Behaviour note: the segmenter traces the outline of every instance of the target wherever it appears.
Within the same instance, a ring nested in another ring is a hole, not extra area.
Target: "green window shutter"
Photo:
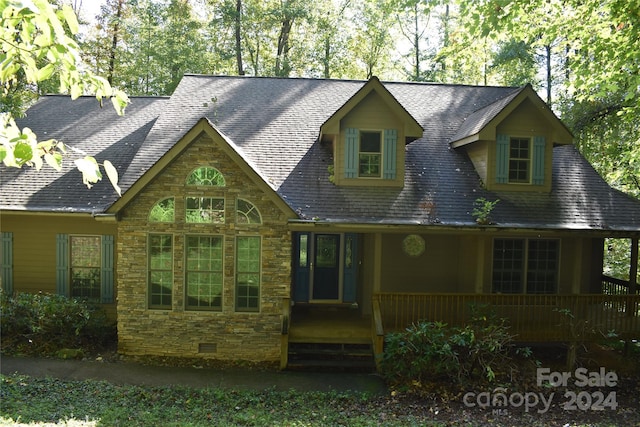
[[[67,234],[58,234],[56,237],[56,290],[57,294],[64,296],[69,296],[69,253],[68,246],[69,240]]]
[[[397,148],[397,129],[385,129],[384,134],[384,158],[383,179],[396,179],[396,170]]]
[[[114,237],[111,235],[103,235],[101,241],[102,248],[101,255],[101,303],[114,303]]]
[[[1,274],[0,279],[2,283],[2,290],[8,295],[13,295],[13,233],[9,232],[0,232],[1,246]]]
[[[357,178],[358,162],[358,130],[354,128],[347,128],[345,131],[345,178]]]
[[[509,161],[509,135],[499,134],[497,135],[496,150],[496,183],[508,183]]]
[[[533,146],[533,185],[543,185],[545,176],[545,152],[546,142],[544,136],[535,136]]]

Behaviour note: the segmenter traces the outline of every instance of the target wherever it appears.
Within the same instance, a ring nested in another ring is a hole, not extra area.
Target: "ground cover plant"
[[[45,356],[54,355],[62,350],[64,354],[79,356],[84,353],[104,349],[116,342],[116,328],[114,323],[107,318],[103,310],[87,301],[51,294],[40,293],[36,294],[18,293],[12,297],[0,291],[0,333],[2,337],[2,353]]]
[[[156,387],[120,386],[98,381],[70,381],[36,378],[19,375],[3,376],[0,391],[0,425],[12,425],[20,424],[41,426],[57,423],[70,426],[342,426],[475,426],[550,426],[595,427],[633,425],[640,423],[638,411],[639,382],[627,380],[620,384],[618,397],[619,405],[615,411],[567,411],[555,404],[547,413],[520,410],[497,412],[464,405],[461,391],[448,390],[442,387],[421,395],[390,392],[384,396],[349,392],[311,392],[263,390],[259,391],[246,391],[215,389],[194,389],[182,387]]]

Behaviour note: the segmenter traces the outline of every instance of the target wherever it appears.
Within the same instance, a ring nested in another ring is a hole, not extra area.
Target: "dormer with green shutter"
[[[531,86],[527,85],[508,96],[475,112],[468,117],[451,141],[451,146],[457,149],[465,149],[486,188],[493,191],[526,191],[551,192],[553,146],[571,144],[574,137],[536,93]]]
[[[373,77],[321,126],[320,141],[332,147],[334,163],[333,171],[334,184],[344,186],[371,186],[404,187],[405,156],[405,145],[421,137],[423,133],[422,127],[404,108],[376,77]]]

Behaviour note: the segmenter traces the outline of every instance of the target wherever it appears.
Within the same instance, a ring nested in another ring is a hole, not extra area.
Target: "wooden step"
[[[375,365],[373,355],[372,347],[370,343],[326,343],[307,342],[303,343],[289,343],[288,362],[287,368],[292,369],[320,369],[329,370],[333,369],[344,370],[354,370],[370,372],[375,370]]]

